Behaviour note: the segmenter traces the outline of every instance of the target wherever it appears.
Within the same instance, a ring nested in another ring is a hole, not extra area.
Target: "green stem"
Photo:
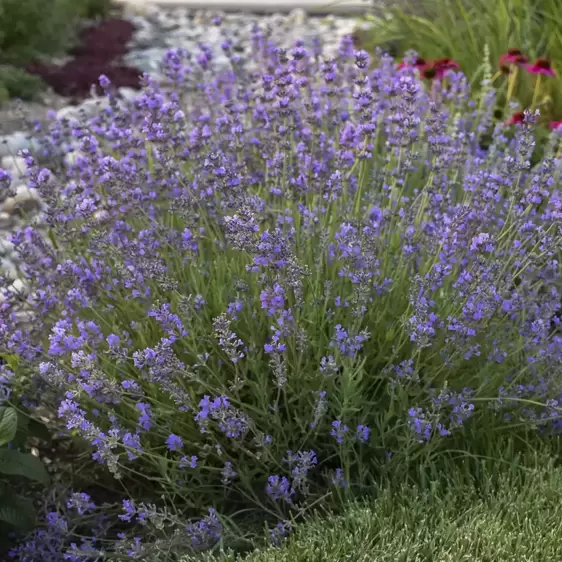
[[[537,77],[531,105],[531,109],[536,109],[536,104],[538,99],[538,95],[540,91],[541,81],[541,74],[537,74]]]

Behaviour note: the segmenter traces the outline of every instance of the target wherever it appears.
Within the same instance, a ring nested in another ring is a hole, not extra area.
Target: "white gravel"
[[[289,12],[295,9],[301,9],[311,13],[355,13],[367,10],[373,4],[372,0],[272,0],[268,1],[260,0],[158,0],[158,4],[162,7],[171,6],[194,10],[215,10],[227,12],[256,12],[260,13],[283,12]],[[145,0],[117,0],[118,3],[132,6],[140,13],[146,6],[150,6],[153,2]]]

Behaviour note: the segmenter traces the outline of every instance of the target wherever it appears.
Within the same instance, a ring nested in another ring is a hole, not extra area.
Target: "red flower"
[[[506,54],[500,56],[499,63],[500,66],[503,66],[507,64],[515,64],[519,65],[528,63],[529,58],[523,54],[521,50],[517,49],[509,49]]]
[[[433,61],[433,67],[435,71],[436,75],[438,79],[442,78],[448,70],[456,70],[460,69],[460,65],[455,61],[448,57],[442,57]]]
[[[554,121],[550,122],[550,126],[553,130],[557,130],[562,127],[562,120],[558,120],[560,121]]]
[[[430,80],[437,77],[439,80],[445,75],[448,70],[456,70],[460,68],[460,65],[455,61],[448,57],[439,58],[433,61],[428,61],[421,57],[417,57],[413,63],[413,64],[403,61],[397,65],[398,70],[408,67],[412,67],[418,70],[423,78]]]
[[[441,57],[443,58],[436,59],[433,64],[437,67],[451,69],[459,69],[460,65],[455,61],[449,57]]]
[[[540,74],[550,76],[555,76],[556,74],[554,70],[551,66],[550,62],[546,57],[542,57],[537,59],[533,64],[527,64],[525,67],[527,71],[533,74]]]
[[[499,67],[501,72],[505,74],[511,74],[513,66],[523,66],[527,64],[529,60],[528,56],[522,55],[518,55],[510,58],[509,60],[500,58],[500,65]]]
[[[511,117],[506,123],[508,125],[521,124],[525,122],[525,116],[524,112],[515,112]]]

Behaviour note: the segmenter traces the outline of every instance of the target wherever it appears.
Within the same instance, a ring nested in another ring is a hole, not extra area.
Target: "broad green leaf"
[[[11,492],[0,498],[0,521],[4,522],[23,531],[29,531],[34,527],[36,520],[36,515],[33,503],[30,499],[24,498]]]
[[[29,418],[29,423],[28,434],[39,439],[43,441],[50,442],[52,438],[51,434],[47,427],[44,423],[33,418]]]
[[[14,439],[14,443],[18,446],[23,446],[26,444],[28,437],[29,420],[29,416],[19,411],[17,413],[17,428],[16,435]]]
[[[19,476],[36,481],[46,486],[50,483],[50,478],[43,464],[40,459],[30,454],[21,452],[14,449],[4,449],[0,451],[0,474],[15,476]]]
[[[10,407],[0,407],[0,447],[4,446],[14,440],[18,426],[18,418],[16,410]]]
[[[4,354],[0,354],[0,358],[4,360],[9,368],[12,370],[16,369],[18,366],[20,361],[18,356],[15,354],[2,353]]]

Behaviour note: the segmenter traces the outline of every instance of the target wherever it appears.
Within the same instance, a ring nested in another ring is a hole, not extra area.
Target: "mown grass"
[[[384,485],[372,501],[351,504],[344,515],[329,518],[317,517],[298,527],[293,537],[282,547],[258,550],[242,558],[230,553],[205,558],[206,562],[216,561],[225,562],[337,562],[341,561],[366,562],[522,562],[559,562],[562,558],[562,470],[541,457],[531,469],[524,469],[514,463],[507,471],[504,466],[486,464],[484,479],[479,482],[467,483],[465,471],[451,472],[449,482],[435,480],[426,487],[408,484]]]

